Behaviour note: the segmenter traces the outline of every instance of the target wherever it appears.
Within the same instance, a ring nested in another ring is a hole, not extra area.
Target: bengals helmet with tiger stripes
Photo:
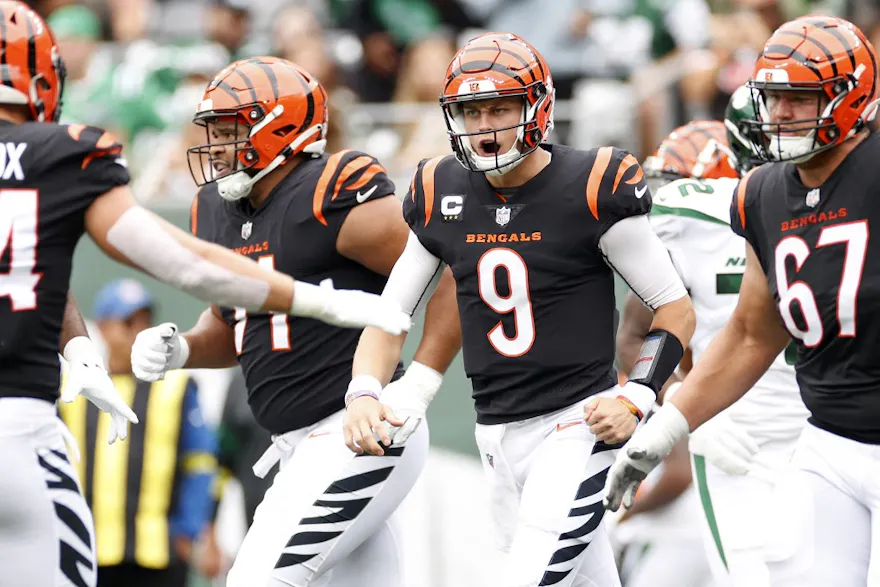
[[[723,122],[717,121],[693,121],[672,131],[661,143],[656,152],[645,160],[643,170],[648,178],[665,182],[691,177],[703,179],[738,178],[736,159],[729,146],[727,131]]]
[[[32,120],[43,122],[57,122],[60,118],[63,88],[66,72],[55,37],[50,28],[38,14],[25,4],[19,1],[1,0],[0,5],[0,104],[27,106]]]
[[[456,54],[448,67],[440,100],[453,152],[458,160],[466,169],[498,176],[510,171],[547,139],[553,127],[553,113],[555,93],[549,67],[539,52],[522,38],[510,33],[493,32],[480,35],[470,40]],[[487,133],[483,132],[467,133],[464,125],[463,104],[470,101],[487,100],[507,97],[523,97],[522,117],[519,124],[494,130],[494,133],[517,128],[516,141],[508,152],[485,156],[479,156],[471,144],[470,137]]]
[[[232,201],[248,196],[253,185],[272,171],[300,153],[319,157],[325,149],[328,118],[326,90],[311,74],[289,61],[274,57],[255,57],[237,61],[220,71],[208,85],[193,121],[207,128],[207,143],[189,149],[189,153],[198,156],[189,158],[191,173],[198,187],[216,181],[220,197]],[[234,140],[223,143],[213,142],[208,124],[219,121],[234,121],[236,131],[240,128],[247,129],[246,137],[236,132]],[[216,174],[212,165],[212,152],[229,145],[234,145],[236,167],[226,174]]]
[[[750,139],[758,148],[760,158],[767,161],[790,161],[801,164],[818,153],[843,143],[863,128],[876,111],[877,61],[874,48],[861,31],[851,23],[843,19],[829,16],[805,16],[784,24],[775,31],[764,47],[756,63],[749,85],[754,88],[756,119],[750,123]],[[819,92],[824,99],[820,101],[815,118],[775,123],[771,121],[764,94],[766,90],[782,91]],[[804,136],[798,136],[794,131],[811,130]]]

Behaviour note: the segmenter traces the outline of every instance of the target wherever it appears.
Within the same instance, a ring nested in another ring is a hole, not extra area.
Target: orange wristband
[[[642,413],[629,399],[622,395],[619,395],[615,398],[619,401],[640,421],[643,417]]]

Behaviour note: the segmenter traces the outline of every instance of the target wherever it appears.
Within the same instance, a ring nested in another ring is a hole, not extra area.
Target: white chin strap
[[[246,170],[237,171],[216,180],[219,195],[226,201],[236,201],[248,196],[256,183],[285,162],[288,158],[284,153],[285,149],[263,169],[253,176],[248,175]],[[300,145],[317,133],[322,132],[322,125],[318,124],[313,126],[295,138],[288,146],[291,152],[295,152]],[[249,134],[249,140],[258,132],[283,112],[283,105],[278,105],[262,120],[252,128]],[[313,154],[319,154],[323,152],[326,145],[326,139],[321,139],[305,147],[302,152]]]

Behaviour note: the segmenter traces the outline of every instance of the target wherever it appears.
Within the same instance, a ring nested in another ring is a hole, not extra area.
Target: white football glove
[[[689,449],[692,454],[701,455],[708,461],[715,466],[731,475],[744,475],[749,473],[759,448],[753,438],[740,426],[733,422],[726,412],[722,412],[703,424],[690,434]]]
[[[165,371],[183,368],[189,355],[189,347],[184,337],[180,336],[176,325],[172,323],[164,323],[158,326],[149,328],[138,333],[131,350],[131,356],[132,372],[138,379],[149,382],[154,382],[164,378]]]
[[[616,512],[622,503],[626,509],[631,508],[639,485],[645,478],[669,453],[677,442],[688,434],[689,427],[687,421],[674,404],[668,402],[649,419],[632,437],[619,452],[615,461],[609,470],[605,486],[603,503],[606,508]]]
[[[402,446],[418,427],[421,422],[425,418],[428,407],[441,385],[442,381],[442,375],[433,369],[417,362],[413,362],[400,379],[391,383],[384,388],[381,394],[381,402],[392,410],[397,417],[405,421],[401,427],[388,427],[392,442],[392,446]]]
[[[377,327],[394,335],[408,331],[411,326],[411,319],[395,301],[359,290],[334,289],[332,279],[324,279],[318,286],[300,281],[296,281],[293,304],[290,313],[299,316],[314,318],[335,326],[352,328]]]
[[[82,395],[101,410],[109,414],[111,421],[108,442],[112,445],[117,439],[124,440],[127,436],[129,422],[137,424],[139,420],[135,414],[119,395],[105,369],[101,355],[91,339],[84,336],[72,338],[65,346],[63,355],[69,366],[64,387],[62,391],[61,400],[66,403],[73,401],[78,395]]]

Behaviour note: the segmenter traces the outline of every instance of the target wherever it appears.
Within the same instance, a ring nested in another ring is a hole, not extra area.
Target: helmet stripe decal
[[[284,64],[294,75],[301,85],[306,95],[307,103],[307,111],[301,126],[302,130],[310,128],[315,112],[315,103],[313,94],[309,87],[309,83],[299,71],[287,64]]]
[[[526,85],[524,81],[516,74],[512,72],[505,66],[496,64],[495,62],[483,61],[477,62],[468,62],[467,65],[469,67],[468,71],[477,71],[481,72],[490,70],[505,74],[509,76],[521,84]],[[451,79],[457,78],[458,76],[462,75],[462,68],[461,66],[453,72]],[[481,69],[471,69],[471,68],[479,67]]]
[[[237,92],[224,80],[216,80],[215,87],[219,87],[228,93],[235,101],[237,105],[242,105]]]
[[[783,55],[796,61],[812,72],[816,76],[818,80],[822,80],[822,75],[813,62],[807,59],[805,55],[785,45],[775,44],[767,47],[764,51],[764,55],[771,59],[775,58],[767,54],[774,53]]]
[[[258,59],[251,59],[249,62],[257,65],[266,75],[270,83],[273,93],[273,99],[278,101],[279,95],[279,89],[277,79],[270,65]]]
[[[30,15],[26,15],[25,18],[28,37],[28,68],[31,79],[34,79],[37,75],[37,66],[36,43],[35,34],[32,21],[31,20]]]
[[[246,86],[251,96],[251,100],[254,104],[258,102],[258,98],[252,80],[239,68],[237,68],[233,71],[238,74]]]

